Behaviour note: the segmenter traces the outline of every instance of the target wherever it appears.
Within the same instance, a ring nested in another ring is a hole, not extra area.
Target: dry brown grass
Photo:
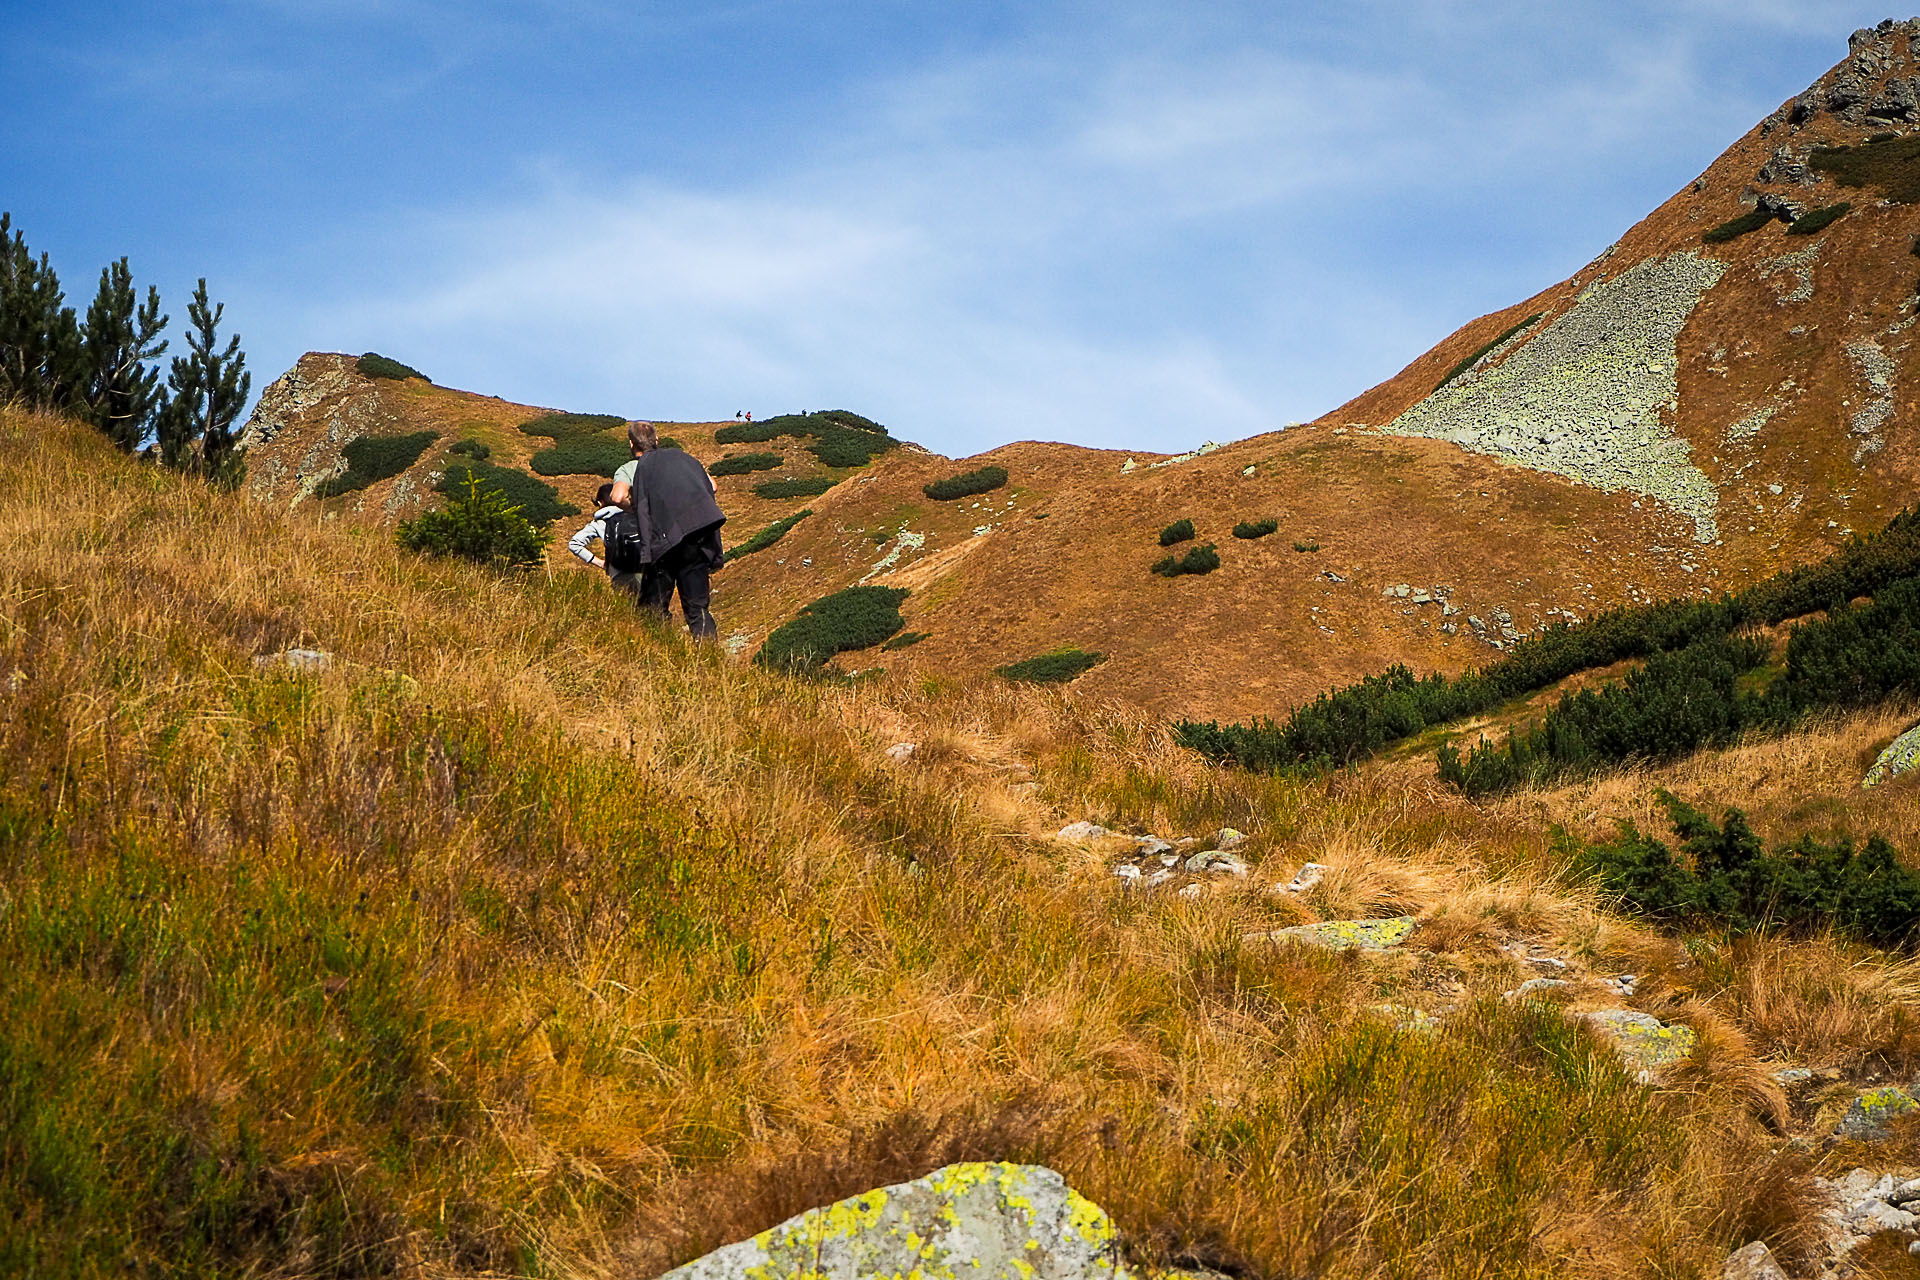
[[[1689,963],[1673,943],[1610,917],[1563,875],[1537,822],[1460,803],[1402,768],[1305,782],[1216,771],[1179,751],[1151,718],[1073,693],[985,686],[933,693],[904,681],[842,688],[772,677],[637,623],[590,573],[510,578],[400,556],[377,531],[286,517],[126,461],[70,424],[0,413],[0,852],[8,895],[0,923],[0,1156],[0,1205],[18,1223],[5,1258],[54,1275],[141,1264],[214,1274],[529,1271],[598,1276],[653,1270],[823,1199],[967,1155],[1044,1159],[1113,1212],[1141,1257],[1322,1277],[1683,1274],[1709,1268],[1753,1215],[1736,1193],[1773,1169],[1752,1059],[1797,1045],[1894,1060],[1914,1001],[1904,968],[1848,979],[1831,948],[1779,948],[1761,980],[1689,975],[1714,1042],[1682,1089],[1646,1091],[1556,1011],[1494,998],[1513,972],[1494,944],[1521,935],[1577,958],[1653,957],[1653,996]],[[1044,838],[1060,821],[1081,817],[1171,836],[1241,827],[1262,874],[1194,901],[1121,892],[1096,860]],[[1415,913],[1441,951],[1371,960],[1240,941],[1303,915]],[[1385,1002],[1454,1009],[1439,1032],[1398,1031],[1370,1007]],[[1310,858],[1334,869],[1303,906],[1264,886]],[[295,643],[329,650],[333,667],[309,676],[253,662]],[[923,744],[904,766],[882,754],[901,739]]]

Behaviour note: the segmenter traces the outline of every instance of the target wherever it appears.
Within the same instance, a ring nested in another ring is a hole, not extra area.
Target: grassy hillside
[[[275,510],[121,459],[105,440],[59,420],[0,413],[0,1218],[0,1273],[47,1275],[650,1275],[809,1206],[969,1155],[1039,1159],[1112,1211],[1141,1260],[1204,1262],[1259,1275],[1456,1277],[1708,1275],[1731,1247],[1765,1236],[1790,1257],[1806,1243],[1810,1208],[1794,1191],[1814,1158],[1782,1147],[1819,1118],[1788,1107],[1768,1072],[1789,1060],[1903,1080],[1920,1062],[1920,984],[1912,962],[1830,941],[1679,939],[1613,916],[1569,868],[1554,818],[1587,835],[1664,783],[1705,804],[1785,770],[1805,811],[1757,812],[1767,838],[1913,810],[1906,783],[1850,809],[1853,781],[1832,769],[1890,731],[1886,712],[1685,768],[1472,807],[1400,763],[1315,783],[1238,774],[1197,763],[1141,713],[1075,694],[992,682],[941,690],[908,680],[849,688],[780,677],[641,624],[588,572],[503,576],[402,555],[382,528]],[[1584,971],[1643,974],[1635,1005],[1697,1029],[1702,1047],[1652,1089],[1553,1004],[1501,998],[1529,972],[1503,946],[1547,947]],[[1046,834],[1079,817],[1173,837],[1230,824],[1249,832],[1250,879],[1219,878],[1193,898],[1125,891],[1107,869],[1114,846],[1063,845]],[[1317,918],[1416,915],[1414,944],[1375,960],[1248,941],[1246,935]],[[1310,894],[1269,893],[1309,859],[1330,869]],[[292,646],[332,655],[320,671],[271,660]]]

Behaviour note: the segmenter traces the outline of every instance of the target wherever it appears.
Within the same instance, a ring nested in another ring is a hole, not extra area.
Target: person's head
[[[651,422],[635,421],[627,424],[627,435],[631,452],[636,456],[656,450],[659,446],[656,428]]]
[[[595,498],[597,507],[602,508],[613,505],[612,495],[614,487],[613,482],[609,481],[600,485],[596,492]]]

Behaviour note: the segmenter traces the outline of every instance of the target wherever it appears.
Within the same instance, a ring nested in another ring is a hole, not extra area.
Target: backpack
[[[630,574],[639,572],[646,567],[646,539],[636,515],[628,510],[621,510],[615,515],[605,518],[602,523],[603,559],[614,572]]]

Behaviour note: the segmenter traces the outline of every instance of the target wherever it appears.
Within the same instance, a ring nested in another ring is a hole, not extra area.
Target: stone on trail
[[[1835,1130],[1835,1137],[1859,1141],[1883,1141],[1891,1136],[1889,1123],[1893,1117],[1920,1107],[1920,1103],[1902,1089],[1890,1086],[1868,1090],[1856,1097]]]
[[[1276,942],[1291,941],[1338,950],[1387,950],[1404,942],[1414,929],[1415,919],[1410,916],[1381,919],[1328,921],[1291,927],[1271,932],[1248,935],[1243,941],[1266,940]]]
[[[950,1165],[920,1179],[874,1190],[798,1215],[750,1239],[725,1247],[666,1274],[661,1280],[859,1280],[879,1276],[916,1276],[932,1280],[1133,1280],[1133,1273],[1119,1261],[1115,1227],[1104,1211],[1071,1189],[1057,1172],[1041,1166],[977,1162]]]
[[[1691,1053],[1697,1039],[1693,1030],[1683,1025],[1667,1025],[1648,1014],[1632,1009],[1609,1009],[1582,1014],[1581,1018],[1598,1029],[1612,1041],[1626,1065],[1634,1069],[1643,1082],[1659,1069],[1684,1059]]]
[[[1720,1280],[1788,1280],[1787,1276],[1774,1257],[1765,1241],[1754,1241],[1729,1256],[1723,1266]]]
[[[1089,821],[1082,820],[1066,825],[1057,834],[1057,839],[1068,841],[1083,841],[1097,839],[1109,834],[1107,829]]]
[[[1861,784],[1863,788],[1872,788],[1907,772],[1920,762],[1920,726],[1915,726],[1898,736],[1878,757]]]

